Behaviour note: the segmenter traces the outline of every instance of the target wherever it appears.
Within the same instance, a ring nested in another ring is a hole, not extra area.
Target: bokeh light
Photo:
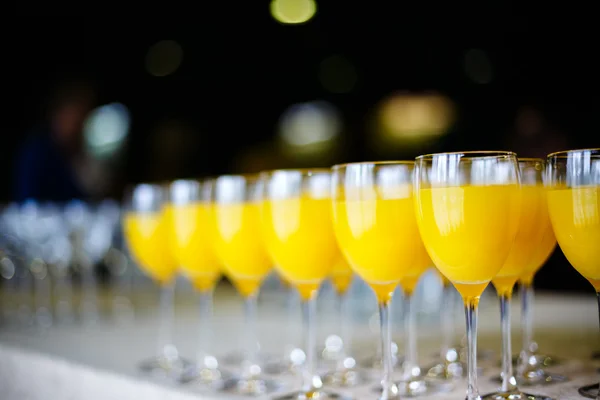
[[[162,40],[150,47],[146,56],[145,63],[148,73],[157,77],[163,77],[173,74],[181,65],[183,58],[183,49],[176,41],[170,40]]]
[[[451,127],[455,119],[455,107],[453,102],[445,96],[438,94],[407,94],[397,93],[386,98],[377,106],[374,121],[374,133],[373,138],[375,145],[382,148],[417,147],[428,143],[446,134]]]
[[[317,6],[315,0],[272,0],[270,7],[272,17],[279,22],[285,24],[300,24],[308,22],[315,14],[317,10]]]
[[[130,117],[127,107],[119,103],[111,103],[97,108],[91,112],[86,121],[84,127],[84,136],[87,149],[94,156],[101,158],[110,156],[117,152],[123,145],[129,132],[130,124]]]
[[[335,54],[325,59],[321,62],[319,70],[319,78],[322,85],[328,92],[339,94],[352,92],[357,82],[358,77],[356,68],[345,56]]]
[[[336,140],[339,136],[342,128],[341,118],[338,111],[332,104],[322,101],[316,101],[314,102],[299,103],[291,106],[283,113],[280,119],[278,133],[283,149],[289,155],[296,156],[317,156],[329,151],[335,146]]]

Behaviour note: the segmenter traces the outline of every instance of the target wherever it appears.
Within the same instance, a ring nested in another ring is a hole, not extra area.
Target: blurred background
[[[34,198],[43,201],[122,199],[124,188],[130,183],[256,171],[272,168],[326,166],[342,162],[389,159],[409,159],[423,153],[458,150],[513,149],[521,156],[542,157],[555,150],[598,146],[598,62],[593,24],[584,22],[594,14],[573,3],[554,5],[523,2],[517,7],[498,1],[442,6],[432,3],[277,0],[256,2],[205,2],[182,7],[162,3],[156,10],[144,3],[134,18],[115,9],[71,10],[52,4],[30,10],[21,5],[15,14],[14,31],[3,44],[4,68],[3,156],[0,160],[6,184],[0,186],[0,199],[6,203]],[[535,280],[538,287],[555,290],[589,291],[589,284],[567,264],[559,249]]]

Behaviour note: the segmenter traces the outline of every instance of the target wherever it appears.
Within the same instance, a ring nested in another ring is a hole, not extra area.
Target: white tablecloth
[[[8,327],[0,328],[0,400],[140,400],[231,399],[235,396],[204,390],[192,385],[176,385],[145,376],[137,371],[136,362],[149,356],[155,348],[155,335],[157,328],[156,311],[147,300],[138,298],[136,302],[145,306],[138,307],[134,320],[116,322],[110,318],[105,318],[95,324],[56,325],[45,331]],[[598,348],[598,314],[595,296],[591,293],[586,296],[539,294],[536,298],[536,338],[542,350],[562,358],[565,362],[551,370],[571,377],[570,381],[542,387],[527,388],[527,391],[543,394],[559,399],[581,399],[577,392],[577,387],[599,381],[595,371],[598,366],[590,358],[591,353]],[[215,337],[213,349],[217,356],[239,348],[241,327],[241,308],[238,297],[229,289],[219,289],[215,303]],[[301,339],[299,322],[292,330],[297,332],[296,339],[290,332],[289,318],[280,300],[271,296],[260,303],[260,334],[265,352],[282,354],[286,343]],[[191,357],[195,354],[197,323],[193,296],[189,291],[178,294],[175,340],[182,354]],[[498,356],[500,348],[498,307],[493,296],[482,300],[479,323],[479,349],[491,349]],[[420,360],[423,365],[431,364],[439,346],[439,330],[434,316],[419,318],[419,340]],[[361,320],[354,327],[354,350],[357,358],[372,354],[377,343],[377,333],[372,331],[364,316],[354,317]],[[482,394],[493,390],[498,386],[489,379],[499,374],[498,357],[494,361],[481,364],[485,369],[480,385]],[[378,396],[371,390],[378,380],[374,379],[366,385],[343,391],[357,399],[374,399]],[[465,381],[458,381],[453,391],[422,398],[451,399],[463,399],[466,386]],[[513,304],[513,352],[517,354],[520,343],[518,306]],[[320,344],[330,326],[331,311],[323,305],[321,312]],[[464,331],[464,317],[457,312],[457,339]],[[282,378],[289,391],[297,387],[298,378]],[[396,324],[399,339],[401,343],[399,324]],[[151,298],[153,293],[146,293],[146,297]]]

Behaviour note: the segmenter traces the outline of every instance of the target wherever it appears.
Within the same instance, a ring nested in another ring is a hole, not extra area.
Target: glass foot
[[[308,399],[329,400],[333,399],[340,400],[352,400],[351,396],[348,396],[333,392],[324,390],[315,390],[310,392],[299,391],[278,396],[274,397],[274,400],[310,400]]]
[[[436,392],[442,391],[443,388],[442,385],[434,385],[427,381],[422,377],[415,377],[409,381],[405,381],[395,382],[398,388],[398,392],[401,397],[414,397],[432,394]]]
[[[526,374],[521,375],[516,377],[518,385],[523,386],[531,386],[544,385],[561,382],[564,382],[568,380],[568,378],[564,376],[556,374],[549,373],[541,369],[537,371],[530,371]],[[492,377],[491,381],[498,384],[502,383],[502,376],[497,376],[493,378]]]
[[[443,363],[440,363],[429,368],[426,376],[431,379],[439,380],[443,381],[460,379],[463,375],[466,369],[464,365],[460,362],[447,362]]]
[[[194,364],[181,358],[154,357],[140,362],[138,366],[141,371],[145,373],[165,375],[171,378],[175,378],[179,379],[180,376]]]
[[[276,381],[261,377],[258,377],[249,379],[241,378],[231,378],[224,381],[220,388],[221,391],[233,394],[249,396],[254,396],[261,395],[273,392],[279,389],[280,385]]]
[[[183,384],[196,384],[213,388],[214,389],[222,389],[226,380],[231,379],[231,374],[227,373],[217,368],[211,368],[204,366],[199,366],[195,365],[186,370],[179,378],[179,382]]]
[[[554,356],[542,354],[533,354],[529,357],[528,362],[533,365],[537,365],[545,367],[553,366],[561,364],[562,360],[559,358]],[[517,365],[519,361],[520,357],[519,355],[513,357],[512,362],[513,360],[513,365]]]
[[[359,371],[353,368],[348,368],[350,369],[345,369],[333,371],[326,374],[322,377],[323,382],[325,385],[337,387],[352,387],[362,383],[366,380],[366,377]]]
[[[482,400],[553,400],[552,398],[547,396],[541,395],[537,395],[525,393],[518,391],[511,392],[498,392],[487,394],[481,397]]]
[[[594,384],[586,386],[585,386],[578,389],[579,394],[582,396],[587,397],[585,398],[595,399],[600,395],[599,390],[600,392],[600,384]]]
[[[436,393],[444,392],[452,390],[453,386],[451,382],[441,383],[437,384],[427,380],[422,377],[414,377],[411,381],[406,381],[396,382],[395,386],[398,394],[398,398],[409,397],[417,397],[425,395],[430,395]],[[373,388],[374,392],[380,393],[383,391],[380,385]]]

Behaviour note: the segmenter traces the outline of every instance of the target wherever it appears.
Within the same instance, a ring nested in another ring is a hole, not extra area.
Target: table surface
[[[83,400],[92,399],[112,400],[139,399],[235,399],[233,395],[211,391],[195,385],[178,385],[165,380],[143,375],[136,369],[136,362],[149,356],[155,348],[157,324],[154,290],[136,294],[134,301],[137,305],[135,319],[104,318],[94,323],[57,324],[44,331],[11,327],[0,328],[0,398],[4,400],[71,399]],[[595,295],[540,294],[536,296],[535,335],[541,350],[562,358],[564,362],[550,370],[569,376],[569,381],[541,387],[528,388],[529,392],[547,395],[557,399],[582,399],[577,392],[578,387],[598,381],[597,368],[590,356],[598,347],[597,305]],[[261,299],[259,314],[259,334],[265,353],[283,354],[287,344],[298,344],[301,337],[299,314],[286,311],[283,295],[272,293]],[[217,290],[215,304],[213,354],[222,355],[240,348],[241,312],[240,300],[229,287]],[[495,360],[480,363],[485,372],[479,381],[482,394],[497,389],[490,377],[499,375],[498,359],[500,344],[498,307],[494,297],[489,295],[482,299],[479,322],[479,349],[493,350]],[[193,294],[184,291],[178,294],[175,333],[175,341],[182,355],[192,357],[196,353],[197,321]],[[357,359],[374,354],[378,338],[377,329],[372,329],[374,306],[365,313],[353,316],[353,351]],[[422,365],[432,365],[439,347],[438,317],[424,314],[419,317],[419,357]],[[374,399],[378,396],[371,390],[377,381],[378,371],[371,371],[374,377],[368,384],[340,391],[357,399]],[[331,307],[320,306],[319,344],[332,328]],[[460,379],[452,391],[422,398],[463,399],[467,383]],[[513,303],[513,352],[517,354],[520,343],[518,305]],[[278,376],[284,385],[282,393],[298,388],[299,378],[292,376]],[[456,313],[456,338],[464,333],[464,319],[461,313]],[[394,330],[401,345],[400,325],[396,322]],[[357,299],[362,304],[371,300]]]

